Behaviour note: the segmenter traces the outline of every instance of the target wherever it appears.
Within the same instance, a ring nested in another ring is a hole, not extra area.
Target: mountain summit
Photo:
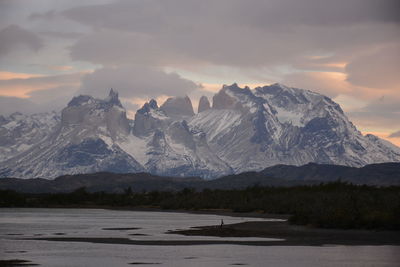
[[[199,104],[199,112],[195,115],[189,96],[170,98],[160,107],[155,100],[151,100],[138,110],[133,121],[129,120],[116,92],[112,88],[107,99],[96,99],[90,96],[81,95],[73,98],[61,112],[61,119],[49,119],[57,117],[46,115],[3,117],[0,121],[0,140],[12,140],[8,138],[16,133],[13,125],[29,125],[17,142],[5,142],[0,148],[2,152],[0,176],[27,178],[34,177],[53,178],[62,174],[88,173],[101,171],[124,172],[139,172],[146,171],[154,174],[174,176],[200,176],[206,178],[213,178],[223,175],[248,171],[258,171],[277,164],[302,165],[310,162],[354,166],[362,166],[373,163],[400,162],[400,149],[388,142],[372,135],[363,136],[348,119],[339,105],[327,97],[311,91],[288,87],[281,84],[274,84],[253,89],[232,84],[224,86],[213,98],[212,106],[206,97],[202,97]],[[49,120],[49,133],[44,130],[45,120]],[[32,134],[34,125],[39,125],[35,135]]]

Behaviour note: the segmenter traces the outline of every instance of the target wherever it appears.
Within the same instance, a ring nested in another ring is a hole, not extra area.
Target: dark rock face
[[[213,100],[213,104],[212,108],[215,109],[232,109],[234,108],[237,101],[234,97],[232,97],[226,93],[226,90],[222,89],[222,90],[215,95],[214,94]]]
[[[96,159],[103,159],[107,156],[113,152],[107,147],[107,145],[100,139],[88,139],[78,144],[71,144],[63,148],[59,153],[55,159],[55,162],[66,164],[66,166],[72,168],[76,166],[88,166],[96,163]]]
[[[167,116],[172,117],[189,117],[194,115],[194,113],[191,101],[189,97],[185,96],[186,97],[182,97],[168,98],[166,101],[160,108],[163,112],[164,111]]]
[[[126,153],[117,148],[111,149],[102,139],[88,139],[78,144],[72,144],[65,147],[55,157],[55,162],[63,165],[67,168],[75,168],[79,166],[92,168],[93,166],[100,171],[106,171],[118,173],[123,173],[136,172],[142,169],[139,163],[138,163]]]
[[[68,103],[68,107],[80,106],[85,103],[90,102],[88,101],[93,100],[93,97],[86,95],[81,95],[76,97],[75,97]]]
[[[107,102],[111,105],[113,105],[123,108],[123,107],[119,99],[118,92],[114,91],[111,87],[111,89],[109,93],[108,99],[106,99],[106,103]]]
[[[207,97],[206,96],[202,96],[199,101],[198,109],[198,113],[203,112],[201,111],[209,110],[211,108],[210,103]]]
[[[91,128],[105,126],[110,133],[112,138],[115,139],[120,134],[128,134],[130,131],[129,121],[126,116],[126,113],[122,106],[118,97],[118,93],[111,89],[108,97],[103,100],[95,99],[90,96],[82,96],[74,97],[70,102],[67,107],[62,110],[61,115],[61,123],[62,127],[76,127]]]
[[[139,136],[146,136],[150,134],[162,126],[162,118],[166,118],[166,114],[158,108],[157,102],[153,99],[149,102],[144,104],[142,108],[138,110],[135,116],[134,125],[132,131],[134,135]]]

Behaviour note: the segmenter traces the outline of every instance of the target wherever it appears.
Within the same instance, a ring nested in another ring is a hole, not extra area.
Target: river
[[[212,237],[194,237],[171,234],[167,234],[167,230],[185,229],[195,226],[218,225],[222,219],[225,224],[259,220],[267,220],[259,218],[233,217],[215,215],[166,212],[126,211],[95,209],[0,209],[0,259],[5,260],[15,259],[28,260],[41,266],[115,266],[232,266],[312,266],[399,266],[400,246],[261,246],[217,244],[195,245],[158,245],[128,244],[109,244],[85,242],[75,242],[65,241],[61,242],[41,240],[36,239],[57,237],[64,238],[72,237],[89,238],[127,238],[140,241],[191,240],[223,240],[238,241],[277,240],[264,238]]]

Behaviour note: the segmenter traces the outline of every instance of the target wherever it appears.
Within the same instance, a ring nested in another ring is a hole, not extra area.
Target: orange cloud
[[[22,73],[10,72],[4,71],[0,71],[0,80],[4,80],[19,79],[24,79],[36,77],[42,77],[43,75],[38,74]]]
[[[345,68],[347,64],[347,62],[335,62],[331,63],[319,64],[323,67],[327,67],[340,68]]]
[[[85,73],[77,73],[61,75],[46,76],[31,74],[11,73],[3,72],[3,77],[9,79],[0,79],[0,96],[4,96],[24,98],[29,98],[29,92],[44,90],[64,86],[80,86],[81,78]]]
[[[214,93],[218,92],[221,88],[222,86],[221,84],[205,83],[201,83],[202,88],[201,89],[206,91]]]
[[[299,72],[286,75],[283,80],[283,83],[293,87],[302,88],[308,89],[326,95],[330,97],[335,97],[341,94],[351,94],[353,89],[351,85],[346,81],[347,75],[342,72]]]
[[[68,71],[73,69],[73,67],[68,65],[56,65],[52,66],[49,66],[48,69],[58,71]]]

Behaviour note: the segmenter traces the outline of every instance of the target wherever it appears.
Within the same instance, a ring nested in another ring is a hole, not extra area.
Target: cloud
[[[86,61],[97,64],[102,64],[107,66],[119,64],[131,64],[160,65],[160,63],[171,62],[176,61],[179,57],[177,54],[175,61],[172,54],[163,49],[155,38],[144,34],[104,30],[100,31],[86,35],[71,47],[70,55],[73,60],[79,60]]]
[[[57,16],[56,11],[54,10],[49,10],[49,11],[42,13],[32,13],[29,17],[30,20],[42,20],[40,19],[47,20],[52,20],[56,18]]]
[[[79,88],[81,78],[83,74],[79,73],[63,75],[47,76],[37,76],[29,74],[0,72],[0,77],[5,78],[12,78],[0,80],[0,114],[10,114],[14,112],[31,113],[46,112],[54,110],[61,110],[70,100]]]
[[[82,85],[79,93],[92,95],[98,97],[104,97],[108,92],[110,88],[114,88],[119,92],[121,97],[130,98],[136,97],[139,98],[153,98],[162,95],[172,96],[181,95],[185,95],[198,88],[200,86],[189,80],[185,79],[174,73],[166,73],[158,69],[141,66],[123,66],[125,67],[113,68],[103,68],[85,76],[82,80]]]
[[[279,64],[290,64],[295,61],[299,61],[308,55],[330,53],[349,57],[362,48],[392,40],[398,41],[398,18],[392,8],[396,2],[390,1],[354,0],[350,1],[331,2],[312,0],[290,1],[254,1],[250,4],[246,1],[229,0],[213,1],[170,1],[154,0],[152,1],[119,1],[111,4],[76,7],[63,12],[66,17],[93,28],[93,33],[85,36],[71,47],[71,55],[76,60],[84,60],[105,65],[134,62],[138,64],[150,64],[160,66],[170,65],[211,64],[237,66],[268,66]]]
[[[0,80],[4,80],[19,79],[25,79],[35,77],[41,77],[44,76],[39,74],[23,73],[19,73],[4,71],[0,71]]]
[[[73,73],[71,74],[57,75],[49,76],[45,76],[25,78],[17,78],[4,80],[0,80],[0,95],[7,96],[11,96],[25,98],[29,97],[29,93],[33,91],[37,91],[54,88],[62,86],[79,87],[81,77],[85,74],[81,73]]]
[[[140,101],[146,101],[150,98],[163,98],[170,96],[190,94],[196,91],[201,86],[189,80],[185,79],[174,73],[167,73],[155,68],[132,66],[126,66],[117,68],[105,68],[99,69],[90,74],[78,73],[48,76],[39,76],[22,73],[0,72],[0,74],[4,79],[0,81],[0,98],[2,94],[2,103],[7,103],[9,99],[11,104],[4,104],[0,111],[8,114],[19,110],[28,113],[62,109],[74,95],[81,94],[88,94],[99,98],[103,98],[107,95],[110,88],[118,90],[123,102],[128,110],[134,111],[140,106],[131,99],[140,99]]]
[[[73,39],[78,39],[78,38],[83,36],[83,33],[75,32],[69,32],[51,31],[43,31],[39,33],[39,34],[50,37],[56,38]]]
[[[282,83],[290,86],[304,89],[308,89],[328,96],[332,98],[336,97],[340,94],[345,94],[351,92],[351,88],[345,80],[347,76],[343,73],[339,72],[296,72],[284,76],[282,82]]]
[[[394,132],[389,135],[389,138],[395,138],[400,137],[400,130],[395,132]]]
[[[32,114],[33,113],[37,110],[38,106],[34,103],[29,100],[15,97],[10,97],[0,96],[0,115],[8,115],[16,112]]]
[[[397,128],[400,123],[400,95],[393,94],[391,95],[385,95],[368,103],[367,105],[357,110],[352,111],[348,112],[348,116],[358,125],[362,128],[367,129],[370,131],[376,131],[384,129],[393,129],[393,127]]]
[[[43,43],[41,39],[35,34],[24,29],[19,26],[15,25],[10,25],[0,30],[0,56],[7,54],[12,51],[16,50],[20,47],[27,48],[31,50],[36,51],[43,47]]]
[[[241,25],[250,25],[263,27],[273,24],[288,24],[319,25],[323,24],[330,25],[353,24],[369,22],[400,22],[396,8],[400,6],[397,0],[384,0],[377,2],[373,0],[340,0],[333,2],[322,2],[318,0],[300,0],[296,1],[288,0],[254,0],[250,3],[239,0],[200,1],[192,0],[173,0],[166,2],[162,0],[143,1],[137,0],[130,1],[117,1],[109,4],[75,7],[63,13],[71,18],[94,27],[105,27],[123,29],[134,29],[144,31],[156,31],[160,29],[167,29],[171,25],[176,25],[183,19],[190,23],[189,17],[197,23],[204,17],[212,19],[212,22],[219,21],[223,22],[228,20]],[[108,10],[108,16],[104,16]],[[130,21],[136,24],[130,25]]]
[[[61,1],[42,0],[34,3],[21,0],[2,0],[0,4],[0,75],[4,81],[0,81],[0,95],[23,97],[35,104],[50,101],[46,105],[60,106],[70,93],[79,88],[79,93],[92,94],[97,97],[104,97],[111,86],[119,91],[122,100],[130,111],[149,98],[163,99],[167,96],[188,94],[194,100],[204,93],[208,95],[223,83],[264,83],[281,82],[292,86],[316,91],[346,103],[350,118],[363,128],[386,127],[382,132],[394,132],[393,126],[399,123],[396,105],[399,101],[400,78],[397,74],[399,69],[400,17],[398,13],[400,2],[396,0],[345,0],[331,1],[309,0],[217,0],[175,0],[121,1],[107,0]],[[92,75],[69,77],[63,75],[67,72],[92,69]]]
[[[345,67],[348,74],[347,80],[353,84],[370,88],[387,89],[395,88],[396,90],[400,89],[399,77],[400,63],[400,44],[391,44],[383,47],[371,53],[358,57]]]
[[[32,91],[28,93],[29,97],[29,101],[32,102],[43,108],[41,109],[35,109],[40,111],[60,110],[65,107],[72,98],[76,93],[78,89],[78,86],[66,86],[60,86],[43,90],[37,91]]]

